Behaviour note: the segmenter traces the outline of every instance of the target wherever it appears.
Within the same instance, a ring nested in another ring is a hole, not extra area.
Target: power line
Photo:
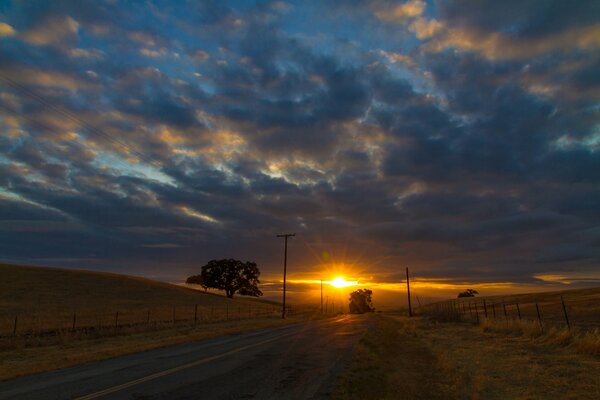
[[[63,130],[43,123],[25,115],[20,115],[20,119],[27,121],[30,124],[44,130],[53,132],[59,134],[63,133]],[[115,159],[115,163],[127,168],[131,166],[123,160],[119,158]],[[14,110],[11,109],[0,103],[0,109],[4,110],[8,113],[14,113]],[[65,160],[60,160],[64,163],[65,163]]]
[[[138,151],[129,146],[128,144],[97,128],[71,112],[51,103],[41,96],[30,89],[18,83],[9,77],[1,73],[0,74],[0,79],[4,81],[7,85],[35,100],[44,106],[72,121],[78,124],[89,132],[105,139],[119,146],[135,156],[142,161],[146,162],[156,167],[162,166],[162,162],[152,157]]]

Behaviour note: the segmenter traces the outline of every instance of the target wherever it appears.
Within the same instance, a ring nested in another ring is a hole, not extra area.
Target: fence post
[[[518,301],[516,304],[518,315],[519,320],[521,320],[521,314],[520,309]]]
[[[197,314],[198,306],[199,305],[195,304],[194,313],[194,326],[197,322]]]
[[[475,302],[474,306],[475,310],[476,318],[478,325],[480,322],[480,320],[478,311],[477,302]]]
[[[149,327],[150,323],[150,310],[148,310],[147,313],[147,324]]]
[[[496,317],[495,303],[492,303],[492,306],[493,318],[495,321]]]
[[[486,301],[485,299],[483,300],[484,312],[485,317],[487,320],[488,316],[487,309]]]
[[[501,304],[503,305],[504,315],[506,320],[508,319],[507,314],[506,305],[505,303]]]
[[[115,332],[115,334],[118,328],[118,317],[119,313],[118,310],[115,314],[115,324],[114,328]]]
[[[14,323],[13,328],[13,336],[16,336],[17,327],[18,319],[18,315],[15,315]]]
[[[229,319],[229,308],[227,303],[226,305],[226,321],[230,320]]]
[[[563,310],[565,318],[568,328],[569,332],[571,329],[570,322],[568,316],[566,308],[562,295],[560,296]]]
[[[538,303],[537,301],[535,302],[537,315],[538,316],[538,320],[540,327],[541,328],[543,329],[541,317],[539,308]]]
[[[76,321],[76,312],[73,313],[72,324],[72,331],[75,331]]]

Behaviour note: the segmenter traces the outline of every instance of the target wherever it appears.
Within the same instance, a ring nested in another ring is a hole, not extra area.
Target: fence
[[[195,304],[186,306],[172,306],[156,307],[149,309],[128,309],[109,311],[90,311],[58,312],[47,314],[21,313],[9,318],[5,317],[0,319],[0,338],[13,337],[52,336],[67,332],[88,333],[117,334],[130,328],[140,331],[148,329],[161,329],[179,325],[192,325],[212,323],[222,321],[231,321],[255,318],[281,318],[281,306],[269,304],[239,304],[220,306],[202,306]],[[306,310],[287,307],[287,316],[306,312]]]
[[[478,323],[484,320],[524,320],[535,321],[543,329],[550,326],[560,327],[564,326],[570,329],[574,327],[586,330],[600,327],[600,300],[597,296],[568,298],[567,296],[557,295],[552,297],[544,296],[538,300],[533,296],[518,298],[487,298],[483,299],[473,298],[462,298],[426,305],[417,309],[418,313],[443,321],[466,321]]]

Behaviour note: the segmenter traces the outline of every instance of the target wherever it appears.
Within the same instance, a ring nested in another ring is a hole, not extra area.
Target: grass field
[[[361,341],[355,351],[351,365],[339,379],[332,398],[340,400],[361,399],[575,399],[600,399],[600,359],[596,356],[582,354],[565,342],[557,342],[550,332],[535,338],[492,330],[477,325],[461,323],[432,323],[426,318],[414,318],[374,315],[372,328]]]
[[[17,333],[32,333],[60,329],[71,329],[74,322],[76,327],[112,327],[116,321],[118,325],[166,323],[193,319],[195,315],[198,320],[233,319],[272,315],[279,313],[278,305],[257,299],[236,297],[232,299],[219,295],[199,291],[174,285],[131,276],[97,272],[0,264],[0,336],[12,335],[17,316]]]
[[[225,335],[295,323],[305,320],[307,316],[294,316],[285,319],[277,318],[256,318],[238,321],[221,321],[206,325],[198,325],[182,324],[155,331],[146,331],[136,332],[115,336],[106,336],[96,337],[88,335],[81,337],[68,333],[55,337],[50,340],[37,338],[47,343],[42,346],[28,346],[26,341],[17,339],[10,347],[0,347],[0,381],[24,375],[64,368],[88,362],[96,361],[147,350]]]
[[[600,287],[591,288],[538,293],[519,294],[503,296],[474,297],[470,298],[459,298],[444,302],[430,304],[416,310],[419,314],[453,318],[460,315],[463,320],[476,320],[478,314],[480,319],[484,318],[486,310],[488,319],[495,320],[519,319],[519,312],[522,320],[538,320],[536,302],[540,313],[540,318],[544,326],[566,326],[566,321],[564,311],[566,310],[570,325],[581,329],[589,329],[600,328]],[[566,308],[563,309],[561,298],[564,302]]]
[[[252,298],[232,298],[132,276],[96,272],[0,264],[0,380],[13,378],[22,375],[51,370],[165,346],[218,336],[297,322],[309,316],[294,316],[281,321],[279,304]],[[17,335],[12,335],[15,315],[17,318]],[[114,329],[116,311],[118,314],[118,330]],[[76,317],[73,331],[73,313]],[[197,325],[193,322],[196,313]]]

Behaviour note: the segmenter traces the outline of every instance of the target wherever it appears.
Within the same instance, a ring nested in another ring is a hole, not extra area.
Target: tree
[[[372,295],[372,291],[368,289],[358,289],[350,294],[349,303],[349,309],[350,313],[355,314],[362,314],[368,312],[372,312],[376,309],[372,305],[372,301],[371,297]]]
[[[225,291],[227,297],[232,298],[235,293],[239,293],[240,295],[253,296],[257,297],[263,294],[258,288],[260,271],[256,263],[247,261],[245,263],[239,260],[231,259],[223,259],[221,260],[212,260],[202,267],[200,277],[202,286],[206,288],[213,288]],[[198,281],[197,276],[191,276],[185,281],[188,282],[191,280]]]
[[[458,294],[458,298],[465,297],[473,297],[477,294],[479,294],[476,290],[472,289],[467,289],[467,290]]]
[[[202,275],[195,275],[188,277],[186,280],[186,284],[193,284],[200,285],[206,292],[208,288],[204,283],[204,279],[203,281]]]

